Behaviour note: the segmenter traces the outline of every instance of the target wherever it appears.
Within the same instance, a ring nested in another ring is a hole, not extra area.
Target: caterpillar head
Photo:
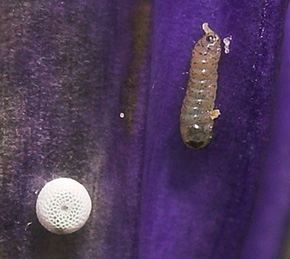
[[[209,28],[208,23],[203,23],[202,27],[205,33],[201,40],[202,41],[202,45],[206,47],[208,49],[206,50],[210,52],[212,51],[217,52],[217,49],[219,53],[221,49],[221,42],[219,37],[213,30]]]

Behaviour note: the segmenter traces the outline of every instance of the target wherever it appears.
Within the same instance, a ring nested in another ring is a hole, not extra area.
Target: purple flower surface
[[[104,259],[138,258],[143,259],[234,259],[238,258],[255,259],[275,258],[280,254],[289,207],[290,178],[286,175],[289,162],[289,92],[289,50],[285,47],[281,78],[278,82],[281,60],[285,18],[288,0],[219,1],[207,0],[196,1],[188,0],[126,0],[16,1],[0,3],[0,140],[0,259],[26,258],[47,259],[61,258]],[[214,138],[207,148],[200,150],[189,149],[183,144],[179,131],[179,115],[187,81],[192,48],[202,34],[201,26],[206,21],[221,37],[232,36],[229,54],[222,53],[219,67],[218,92],[216,106],[223,114],[215,121]],[[46,231],[37,220],[35,212],[37,193],[47,181],[59,177],[72,177],[87,187],[93,201],[93,211],[85,227],[73,235],[59,236]],[[286,43],[290,41],[287,33]]]
[[[271,142],[269,146],[267,159],[260,185],[261,185],[260,191],[256,201],[255,211],[251,227],[245,247],[244,258],[277,258],[278,253],[282,253],[280,258],[289,258],[290,254],[289,246],[290,244],[288,239],[288,253],[283,254],[281,247],[286,234],[289,219],[290,203],[290,155],[289,151],[290,147],[290,93],[290,75],[289,71],[290,63],[290,52],[289,48],[290,42],[290,14],[288,10],[285,31],[285,37],[283,45],[283,52],[282,65],[279,80],[279,85],[275,114],[273,121]]]

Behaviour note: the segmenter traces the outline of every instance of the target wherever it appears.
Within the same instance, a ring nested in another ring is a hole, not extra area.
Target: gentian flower
[[[108,0],[38,1],[4,1],[0,6],[0,45],[1,169],[0,258],[84,258],[121,259],[132,258],[153,259],[238,258],[257,259],[276,258],[281,254],[289,209],[288,145],[289,141],[289,56],[289,32],[282,51],[285,18],[288,4],[288,0],[258,1],[233,1],[125,0],[117,2]],[[191,150],[183,144],[179,131],[179,115],[187,81],[192,48],[202,34],[201,26],[206,21],[222,37],[232,36],[229,54],[223,53],[219,65],[218,91],[216,106],[222,113],[215,123],[214,138],[209,146],[201,150]],[[58,177],[74,178],[86,187],[93,201],[92,213],[84,228],[71,235],[59,236],[46,231],[37,220],[35,212],[36,195],[46,182]],[[283,59],[280,82],[278,79],[282,54]]]

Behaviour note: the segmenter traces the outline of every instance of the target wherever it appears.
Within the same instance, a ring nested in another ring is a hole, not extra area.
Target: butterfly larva
[[[216,99],[217,79],[217,70],[221,52],[221,45],[219,36],[214,31],[209,28],[208,23],[204,23],[202,26],[204,32],[204,36],[197,42],[193,49],[191,63],[189,79],[185,97],[182,105],[180,119],[180,129],[182,138],[184,142],[188,147],[197,149],[205,147],[209,143],[212,138],[213,120],[220,115],[220,111],[214,109],[215,99]]]

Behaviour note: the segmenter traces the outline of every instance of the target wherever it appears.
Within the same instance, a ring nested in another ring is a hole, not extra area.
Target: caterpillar
[[[183,100],[180,117],[180,130],[183,141],[190,148],[198,149],[206,147],[212,139],[214,119],[215,119],[220,115],[220,111],[214,108],[216,96],[218,73],[217,75],[218,64],[221,53],[221,43],[220,38],[213,30],[209,28],[208,23],[203,23],[202,28],[204,32],[204,36],[196,43],[192,52],[191,66],[190,68],[189,79],[185,96]]]

